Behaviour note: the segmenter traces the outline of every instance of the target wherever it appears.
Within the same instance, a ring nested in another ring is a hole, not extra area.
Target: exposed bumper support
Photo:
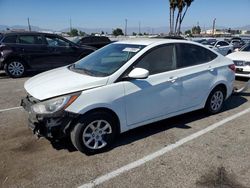
[[[32,113],[31,106],[35,103],[28,98],[30,97],[25,97],[27,98],[22,99],[21,104],[22,107],[27,111],[29,116],[28,121],[28,127],[32,129],[34,134],[35,134],[39,137],[44,137],[50,139],[59,139],[64,137],[68,135],[69,134],[68,130],[70,129],[71,122],[79,115],[65,111],[61,111],[54,114],[44,114],[44,115]]]

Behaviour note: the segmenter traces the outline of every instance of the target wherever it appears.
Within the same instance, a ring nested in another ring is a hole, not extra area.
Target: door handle
[[[208,69],[209,71],[213,72],[214,70],[215,69],[211,66],[209,66]]]
[[[168,80],[168,81],[173,83],[179,78],[174,76],[172,78],[171,76]]]

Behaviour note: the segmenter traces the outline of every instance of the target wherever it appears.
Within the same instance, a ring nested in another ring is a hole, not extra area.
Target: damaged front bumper
[[[50,140],[59,139],[60,139],[69,135],[70,125],[71,127],[72,122],[76,119],[78,115],[73,113],[67,112],[63,110],[55,113],[53,114],[36,114],[31,110],[31,106],[41,101],[39,101],[30,96],[26,96],[28,97],[22,99],[21,104],[21,105],[27,112],[29,117],[28,118],[28,127],[32,129],[34,134],[35,134],[39,137],[44,137]]]

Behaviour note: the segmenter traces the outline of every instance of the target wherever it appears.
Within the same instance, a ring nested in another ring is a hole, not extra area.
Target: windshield
[[[146,46],[141,45],[123,44],[115,43],[117,44],[111,44],[93,53],[86,57],[71,65],[70,69],[74,71],[80,72],[93,76],[102,77],[111,75],[121,67],[130,59],[142,49]]]
[[[250,49],[250,44],[246,44],[248,45],[243,46],[241,50],[239,51],[248,51],[249,53]]]

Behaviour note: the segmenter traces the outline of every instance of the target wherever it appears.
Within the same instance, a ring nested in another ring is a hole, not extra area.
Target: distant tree
[[[135,36],[138,34],[134,32],[133,31],[132,35]]]
[[[144,32],[143,35],[148,35],[148,33]]]
[[[121,30],[123,29],[118,28],[112,31],[114,32],[112,34],[115,36],[124,35],[123,31]]]
[[[201,33],[201,29],[200,26],[194,26],[192,29],[192,34],[200,34]]]
[[[192,34],[191,30],[186,30],[185,33],[185,35],[191,35]]]
[[[104,31],[101,31],[101,35],[104,35],[105,34]]]
[[[78,30],[74,28],[72,29],[71,30],[68,34],[71,36],[78,36],[79,34],[78,35]]]
[[[80,36],[85,36],[86,34],[86,33],[80,30],[79,33]]]

